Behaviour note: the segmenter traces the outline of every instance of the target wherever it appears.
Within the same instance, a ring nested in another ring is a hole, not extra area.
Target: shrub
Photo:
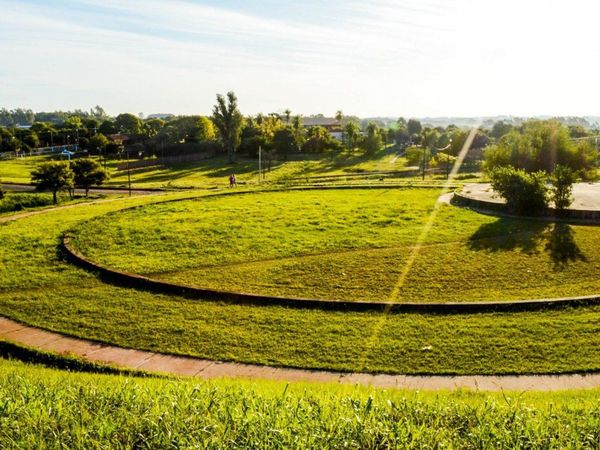
[[[570,206],[573,201],[572,194],[573,183],[575,182],[576,178],[574,171],[567,166],[557,165],[551,177],[552,182],[551,193],[551,199],[553,200],[556,210],[561,215],[563,211]]]
[[[21,193],[12,193],[4,196],[0,201],[0,213],[5,213],[19,211],[28,208],[47,206],[52,204],[52,197],[47,194]]]
[[[500,167],[490,171],[489,175],[493,189],[498,193],[506,200],[509,211],[519,214],[532,215],[542,214],[548,205],[548,197],[547,193],[548,189],[546,185],[547,175],[543,172],[538,172],[528,173],[523,170],[510,167]]]

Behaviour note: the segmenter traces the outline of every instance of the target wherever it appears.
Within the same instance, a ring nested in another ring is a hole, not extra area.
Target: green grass
[[[82,205],[62,211],[58,210],[0,225],[0,314],[52,330],[128,347],[223,360],[312,368],[397,373],[550,373],[600,370],[600,307],[593,307],[528,313],[449,315],[393,314],[342,312],[234,305],[208,301],[195,301],[174,296],[158,295],[104,284],[94,276],[63,261],[57,249],[62,231],[72,228],[79,222],[130,206],[201,194],[197,193],[177,193],[126,199],[105,200],[93,205]]]
[[[54,205],[52,194],[48,193],[20,192],[7,192],[0,201],[0,215],[4,215],[25,210],[42,209],[49,207],[57,206],[92,200],[103,197],[99,195],[92,195],[87,198],[80,196],[76,196],[72,199],[65,193],[58,195],[58,205]]]
[[[491,448],[598,448],[600,444],[599,390],[553,393],[501,394],[393,391],[333,385],[291,384],[256,381],[229,381],[171,380],[70,373],[0,360],[0,447],[7,448],[138,448],[308,449],[455,448],[468,449]]]
[[[47,156],[31,156],[33,157],[18,158],[7,160],[0,160],[0,182],[24,183],[27,184],[31,183],[31,171],[35,169],[40,163],[50,160],[51,158]]]
[[[546,224],[542,222],[497,218],[443,204],[397,297],[391,297],[439,194],[437,189],[378,189],[371,190],[289,191],[209,198],[149,206],[94,219],[75,228],[73,244],[85,255],[107,266],[181,284],[260,294],[356,301],[466,302],[475,300],[492,301],[600,294],[600,230],[596,227]]]
[[[228,165],[225,157],[220,156],[206,160],[188,163],[172,164],[165,166],[153,166],[143,169],[131,170],[131,177],[134,187],[158,188],[163,187],[177,188],[186,187],[202,187],[227,186],[229,174],[236,173],[239,184],[258,184],[258,160],[238,156],[236,164]],[[368,171],[388,171],[405,170],[406,160],[402,158],[396,158],[396,149],[389,147],[371,156],[367,156],[359,151],[344,151],[335,155],[292,155],[289,161],[274,161],[270,172],[266,172],[266,182],[276,182],[316,175],[338,175],[358,173]],[[40,162],[48,160],[50,157],[29,157],[10,160],[0,160],[0,180],[7,182],[24,183],[31,183],[31,172]],[[116,169],[124,162],[119,160],[109,160],[107,166],[111,177],[106,186],[122,187],[128,184],[127,171]]]

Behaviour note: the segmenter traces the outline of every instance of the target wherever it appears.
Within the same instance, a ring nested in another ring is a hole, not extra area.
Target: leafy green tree
[[[499,139],[510,132],[514,129],[513,125],[507,123],[503,121],[498,121],[494,123],[490,132],[490,136],[495,139]]]
[[[41,191],[48,190],[52,192],[54,205],[57,203],[57,194],[59,191],[72,190],[74,186],[74,175],[67,162],[59,161],[55,161],[51,162],[46,162],[41,164],[31,172],[32,181],[36,186],[36,190]]]
[[[0,152],[18,152],[22,145],[21,141],[17,139],[9,129],[0,126]]]
[[[396,121],[396,127],[392,131],[394,136],[393,138],[399,146],[404,147],[409,143],[411,134],[410,136],[406,120],[401,117]]]
[[[161,130],[165,125],[165,121],[161,119],[157,118],[153,118],[145,121],[142,126],[142,132],[145,138],[153,138],[157,136]]]
[[[298,144],[296,141],[296,136],[293,129],[290,127],[285,127],[276,131],[273,140],[273,146],[276,151],[283,156],[284,160],[288,160],[288,154],[293,152],[298,149]]]
[[[286,109],[284,112],[285,121],[288,126],[290,123],[291,114],[291,110],[290,109]]]
[[[550,188],[551,198],[554,202],[555,208],[559,214],[562,214],[564,210],[570,206],[573,200],[572,193],[573,185],[576,180],[575,172],[567,166],[557,165],[551,177],[552,187]]]
[[[410,119],[407,123],[407,129],[410,136],[421,134],[422,128],[421,122],[415,119]]]
[[[548,173],[552,173],[556,165],[563,165],[569,167],[574,171],[584,173],[592,169],[595,155],[594,149],[585,143],[574,143],[571,139],[567,128],[555,120],[544,121],[532,120],[524,123],[520,130],[514,130],[505,135],[494,145],[488,147],[484,154],[485,160],[484,167],[488,172],[494,168],[511,166],[529,172],[544,171]]]
[[[109,140],[101,133],[97,133],[91,137],[88,142],[88,147],[91,151],[95,151],[97,150],[101,151],[105,149],[109,143]]]
[[[129,113],[122,113],[115,118],[114,125],[117,131],[117,132],[126,134],[131,135],[137,135],[141,134],[143,122],[136,115]]]
[[[324,127],[318,126],[312,126],[308,131],[308,138],[303,147],[303,150],[310,153],[322,153],[327,147],[328,142],[330,138],[329,132]]]
[[[344,142],[346,143],[346,147],[350,150],[354,149],[357,145],[358,141],[360,137],[360,128],[358,124],[354,121],[350,121],[343,127],[344,133]]]
[[[87,197],[92,186],[100,186],[109,178],[108,174],[96,160],[89,158],[83,158],[72,161],[71,168],[73,175],[74,185],[85,190],[85,196]]]
[[[360,145],[363,150],[368,154],[371,155],[375,153],[381,149],[383,145],[380,129],[375,123],[371,122],[366,126],[366,136],[361,140]]]
[[[217,139],[217,131],[213,122],[208,118],[204,116],[200,116],[197,121],[194,128],[193,137],[196,141],[213,141]]]
[[[492,188],[506,200],[509,211],[517,214],[534,215],[541,214],[548,207],[548,189],[546,185],[547,178],[547,174],[541,171],[529,173],[521,169],[516,169],[512,167],[498,167],[491,171],[488,175],[491,181]]]
[[[36,132],[31,130],[30,130],[23,136],[22,141],[25,145],[31,149],[32,149],[36,148],[40,146],[40,140]]]
[[[99,127],[98,131],[104,135],[106,136],[109,135],[118,133],[118,130],[116,126],[114,121],[107,119],[102,122]]]
[[[237,102],[237,98],[234,92],[231,91],[227,93],[227,99],[220,94],[217,94],[217,103],[213,108],[213,114],[212,119],[219,132],[220,138],[227,152],[228,162],[234,163],[233,155],[240,143],[241,132],[244,121],[243,117],[238,108]]]

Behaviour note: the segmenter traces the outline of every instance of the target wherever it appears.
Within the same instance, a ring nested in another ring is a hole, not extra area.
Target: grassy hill
[[[228,184],[228,178],[231,173],[235,173],[240,184],[258,184],[258,160],[238,156],[236,164],[227,164],[226,158],[219,156],[208,160],[165,165],[157,164],[131,171],[132,182],[137,187],[155,188],[160,187],[203,187],[224,186]],[[347,151],[334,155],[295,155],[288,161],[274,161],[271,168],[265,175],[267,181],[282,181],[310,176],[337,175],[354,174],[367,171],[395,171],[406,170],[406,160],[398,156],[395,147],[387,147],[374,155],[368,156],[359,151],[351,152]],[[49,160],[49,157],[34,156],[10,160],[0,161],[0,180],[5,182],[30,183],[30,172],[41,162]],[[112,177],[107,186],[124,186],[128,183],[126,170],[117,170],[125,161],[111,160],[106,165]]]
[[[597,448],[600,443],[599,390],[552,393],[501,393],[393,391],[335,385],[297,384],[251,381],[140,378],[124,376],[71,373],[0,359],[0,446],[4,448],[213,448],[217,449],[344,448]]]

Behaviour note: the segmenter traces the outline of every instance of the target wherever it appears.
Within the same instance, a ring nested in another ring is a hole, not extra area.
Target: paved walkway
[[[594,211],[600,211],[600,183],[576,183],[573,187],[573,196],[574,200],[568,209]],[[496,194],[489,183],[478,183],[465,185],[461,191],[462,194],[473,199],[496,203],[505,203],[505,201]]]
[[[206,379],[227,377],[232,378],[273,380],[280,381],[357,384],[385,388],[436,390],[470,389],[485,391],[529,391],[533,390],[548,391],[571,389],[586,389],[600,386],[600,374],[581,375],[533,376],[416,376],[350,373],[283,368],[247,364],[218,362],[197,358],[162,354],[153,352],[128,349],[70,337],[21,324],[12,320],[0,317],[0,338],[19,344],[51,352],[74,355],[89,361],[114,365],[118,367],[182,376],[192,376]]]
[[[0,317],[0,338],[22,345],[60,354],[70,354],[89,361],[109,364],[120,367],[181,376],[193,376],[207,379],[224,377],[250,379],[260,379],[295,382],[324,382],[369,385],[374,387],[407,389],[436,390],[470,389],[485,391],[552,391],[570,389],[586,389],[600,387],[600,373],[553,375],[508,375],[442,376],[396,375],[353,373],[285,368],[280,368],[258,365],[214,361],[192,357],[176,356],[109,345],[65,335],[22,324],[8,318]],[[55,210],[76,207],[84,204],[80,203],[41,210],[17,214],[0,218],[0,223],[14,220]],[[101,200],[88,203],[98,203],[112,200]],[[440,201],[447,201],[446,196],[441,196]]]

